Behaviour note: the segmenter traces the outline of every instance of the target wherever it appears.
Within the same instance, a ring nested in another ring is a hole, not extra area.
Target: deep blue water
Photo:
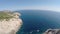
[[[60,28],[60,13],[58,12],[51,11],[43,10],[19,10],[21,11],[17,11],[21,13],[21,19],[23,20],[23,24],[21,28],[17,33],[18,34],[30,34],[31,31],[32,33],[33,34],[40,34],[44,32],[45,31],[50,28],[55,29],[56,28]],[[36,31],[39,30],[39,32]]]

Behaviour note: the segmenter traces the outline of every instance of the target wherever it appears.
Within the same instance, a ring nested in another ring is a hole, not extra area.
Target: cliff
[[[6,12],[2,11],[0,13],[0,34],[16,34],[16,33],[20,28],[22,24],[22,20],[18,17],[21,15],[17,12],[10,12],[4,11]]]

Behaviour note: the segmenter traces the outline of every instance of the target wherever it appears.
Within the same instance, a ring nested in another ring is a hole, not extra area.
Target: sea
[[[60,27],[60,12],[55,11],[43,10],[18,10],[17,12],[21,13],[20,19],[21,18],[23,22],[22,28],[21,26],[21,30],[20,28],[19,31],[16,33],[19,34],[42,34],[48,29],[59,29]]]

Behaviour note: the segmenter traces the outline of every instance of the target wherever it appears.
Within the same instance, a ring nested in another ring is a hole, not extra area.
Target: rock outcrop
[[[20,14],[15,12],[16,13],[11,14],[7,14],[13,16],[13,18],[11,18],[8,20],[4,19],[0,21],[0,34],[16,34],[16,33],[20,28],[22,24],[22,20],[19,18]]]
[[[42,34],[60,34],[60,29],[49,29]]]

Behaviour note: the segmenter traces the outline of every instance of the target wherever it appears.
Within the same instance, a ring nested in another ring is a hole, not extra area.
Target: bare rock
[[[49,29],[42,34],[60,34],[60,29]]]
[[[16,34],[17,31],[21,28],[22,22],[22,21],[19,17],[20,14],[18,13],[14,13],[13,15],[14,17],[9,19],[7,22],[6,19],[5,19],[1,21],[0,22],[0,34]],[[10,13],[9,15],[11,15]],[[17,18],[18,18],[18,19],[17,20]]]

